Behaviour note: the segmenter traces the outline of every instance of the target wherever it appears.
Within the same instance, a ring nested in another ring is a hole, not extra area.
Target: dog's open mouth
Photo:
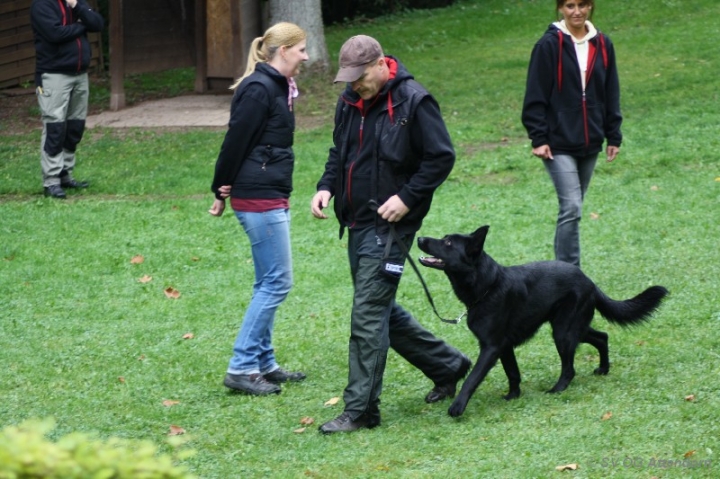
[[[437,269],[444,269],[445,263],[441,259],[431,256],[427,257],[421,256],[418,261],[424,266]]]

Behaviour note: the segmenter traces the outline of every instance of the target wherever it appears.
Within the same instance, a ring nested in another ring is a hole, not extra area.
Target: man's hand
[[[311,201],[311,212],[313,216],[319,219],[326,219],[329,217],[322,211],[328,206],[331,196],[330,192],[325,190],[321,190],[316,193],[313,197]]]
[[[532,154],[537,157],[543,159],[548,159],[552,160],[553,156],[550,147],[546,144],[532,149]]]
[[[67,6],[71,8],[75,8],[77,4],[77,0],[66,0],[66,2]]]
[[[399,197],[397,194],[388,199],[385,203],[378,208],[378,214],[385,220],[389,222],[399,222],[409,211],[409,209]]]
[[[619,147],[615,146],[612,146],[608,145],[606,149],[607,158],[607,162],[611,162],[614,161],[617,156],[619,152]]]

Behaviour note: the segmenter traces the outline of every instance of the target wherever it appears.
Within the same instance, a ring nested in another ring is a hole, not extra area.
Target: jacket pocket
[[[383,122],[378,151],[380,161],[387,161],[395,163],[400,163],[404,160],[406,152],[410,151],[410,130],[409,126],[410,120],[406,117],[395,118],[394,123],[390,124],[388,117]]]
[[[587,109],[589,141],[590,145],[602,144],[605,138],[604,127],[604,106],[601,104],[596,104],[592,105],[588,105]]]
[[[585,144],[585,132],[583,112],[580,108],[575,109],[567,109],[558,111],[556,115],[555,122],[551,130],[550,144],[551,148],[570,149],[582,148]]]

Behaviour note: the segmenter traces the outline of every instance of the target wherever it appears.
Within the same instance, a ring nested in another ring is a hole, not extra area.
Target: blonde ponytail
[[[244,79],[255,71],[256,62],[268,62],[274,57],[278,49],[282,46],[291,47],[306,39],[306,35],[305,31],[293,23],[285,22],[281,22],[267,29],[265,33],[262,37],[256,37],[251,44],[248,54],[248,58],[245,73],[229,88],[233,90],[237,88]]]

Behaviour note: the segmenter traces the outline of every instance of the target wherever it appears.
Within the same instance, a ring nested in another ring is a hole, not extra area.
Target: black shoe
[[[77,189],[86,188],[89,186],[89,182],[85,181],[78,181],[74,179],[69,179],[71,180],[63,181],[61,182],[61,186],[64,188],[70,188]]]
[[[471,365],[471,361],[464,355],[461,366],[451,381],[441,384],[435,384],[434,388],[426,395],[425,400],[426,403],[434,403],[445,399],[449,397],[451,398],[455,396],[458,381],[465,377]]]
[[[307,377],[304,373],[300,372],[289,372],[281,368],[279,368],[269,373],[264,374],[264,378],[268,381],[272,383],[277,384],[283,383],[289,381],[294,382],[298,382],[303,380]]]
[[[347,412],[343,412],[340,416],[326,423],[319,427],[319,431],[324,434],[330,434],[340,432],[351,432],[363,428],[372,429],[380,424],[380,415],[372,416],[366,413],[362,415],[357,419],[353,421]]]
[[[248,394],[252,395],[261,396],[272,394],[278,394],[281,392],[281,388],[276,385],[269,382],[259,373],[244,375],[246,374],[237,375],[227,373],[224,379],[223,384],[228,388]]]
[[[44,188],[44,195],[47,197],[52,197],[58,199],[66,199],[66,193],[59,184],[55,184]]]

